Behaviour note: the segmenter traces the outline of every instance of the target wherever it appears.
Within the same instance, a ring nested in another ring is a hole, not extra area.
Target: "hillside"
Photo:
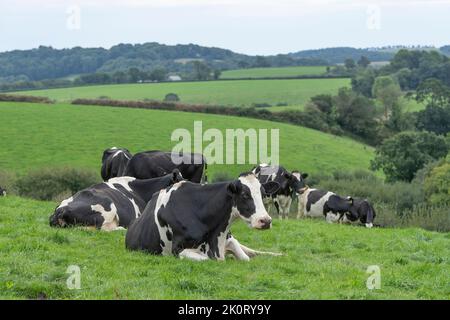
[[[102,151],[110,146],[121,146],[129,148],[133,152],[154,149],[170,150],[176,144],[170,140],[173,129],[185,128],[192,132],[194,121],[203,121],[203,130],[215,127],[224,133],[227,128],[246,128],[265,129],[278,128],[280,132],[280,163],[292,169],[296,168],[308,172],[330,172],[334,170],[367,169],[373,154],[373,149],[349,139],[333,136],[309,129],[286,124],[235,117],[165,111],[67,105],[63,104],[49,105],[18,103],[0,103],[0,113],[4,122],[9,125],[0,127],[0,136],[9,138],[0,140],[0,169],[22,172],[41,167],[66,165],[89,168],[99,170]],[[210,165],[208,169],[212,176],[219,172],[226,172],[233,176],[250,169],[251,165]]]
[[[220,78],[223,79],[256,78],[285,77],[310,76],[322,75],[326,73],[326,66],[300,66],[298,67],[285,67],[255,68],[239,69],[233,70],[229,70],[222,72]]]
[[[336,94],[339,88],[351,85],[349,79],[298,79],[294,80],[249,80],[194,82],[140,84],[129,84],[94,86],[75,87],[59,89],[25,91],[18,93],[27,95],[44,96],[60,101],[69,101],[75,98],[89,98],[108,97],[113,99],[130,100],[141,100],[146,99],[163,100],[167,93],[176,93],[179,97],[181,102],[220,105],[249,106],[255,103],[267,103],[271,104],[286,103],[292,105],[304,104],[310,97],[322,93]]]
[[[429,232],[419,229],[370,229],[340,225],[330,225],[323,221],[307,220],[275,220],[272,229],[264,231],[252,230],[238,221],[232,228],[233,234],[240,242],[252,248],[284,253],[282,257],[257,257],[247,264],[229,258],[226,262],[208,261],[200,263],[168,257],[151,256],[143,253],[126,251],[124,247],[124,230],[110,233],[77,229],[53,229],[48,226],[48,217],[57,204],[53,202],[42,202],[11,197],[0,198],[0,219],[2,226],[0,237],[0,248],[2,255],[0,262],[0,299],[256,299],[449,299],[448,285],[450,239],[448,234]],[[67,276],[66,271],[69,265],[79,266],[81,271],[81,290],[68,290],[66,286]],[[381,290],[367,290],[366,283],[369,276],[366,271],[370,265],[379,265],[381,272]]]

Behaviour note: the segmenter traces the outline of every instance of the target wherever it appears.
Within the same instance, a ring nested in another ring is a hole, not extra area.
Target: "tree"
[[[344,63],[345,67],[349,70],[353,70],[356,66],[356,64],[354,60],[350,58],[346,59]]]
[[[199,80],[209,80],[211,77],[211,70],[209,66],[204,63],[200,61],[193,61],[194,75],[194,79]]]
[[[167,71],[163,68],[157,68],[153,70],[152,70],[149,75],[150,79],[154,81],[164,81],[167,77]]]
[[[269,67],[271,66],[269,62],[266,57],[261,56],[257,56],[256,59],[254,66],[255,67]]]
[[[220,71],[222,70],[216,69],[215,69],[213,73],[214,75],[214,79],[217,80],[220,78],[222,72]]]
[[[384,108],[384,112],[385,120],[388,120],[389,116],[389,113],[393,114],[392,113],[399,110],[394,110],[399,108],[399,99],[402,95],[402,93],[399,84],[390,76],[380,76],[375,79],[372,90],[372,96],[381,102]]]
[[[392,137],[385,140],[375,151],[375,158],[371,162],[371,170],[377,170],[382,169],[388,181],[406,181],[410,182],[414,177],[417,171],[423,167],[428,163],[443,157],[448,153],[449,147],[445,139],[432,133],[426,132],[406,132],[399,133]]]
[[[417,112],[417,116],[416,125],[417,129],[422,130],[433,132],[439,135],[444,135],[450,132],[450,107],[444,108],[432,105],[428,105],[425,110]]]
[[[425,194],[429,203],[434,204],[439,204],[446,205],[450,204],[450,155],[447,155],[446,159],[439,164],[437,164],[425,178],[424,183],[424,188]]]
[[[443,84],[440,80],[432,78],[433,79],[428,79],[421,83],[418,87],[416,91],[416,95],[415,99],[420,103],[425,103],[428,105],[442,107],[446,107],[450,105],[450,88]]]
[[[375,81],[375,79],[376,75],[374,70],[372,69],[362,69],[364,70],[359,70],[352,78],[351,82],[352,86],[352,88],[354,91],[363,95],[370,98],[372,97],[372,88]]]
[[[358,61],[357,65],[363,68],[367,68],[370,65],[371,61],[366,57],[365,56],[361,56],[361,57]]]

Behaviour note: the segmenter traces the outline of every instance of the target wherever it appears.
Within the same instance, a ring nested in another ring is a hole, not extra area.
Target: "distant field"
[[[351,85],[349,79],[297,79],[295,80],[248,80],[226,81],[193,82],[171,83],[139,84],[107,85],[44,90],[27,91],[17,92],[20,94],[46,96],[59,101],[68,101],[78,98],[96,98],[104,96],[114,99],[131,100],[141,100],[146,99],[163,100],[167,93],[175,93],[179,95],[181,102],[190,103],[241,106],[249,106],[255,103],[268,103],[274,105],[278,103],[287,103],[291,105],[301,105],[308,101],[310,97],[319,94],[336,94],[339,88]]]
[[[229,70],[222,72],[220,79],[239,78],[252,78],[275,77],[290,77],[310,75],[320,75],[326,73],[326,66],[297,66],[293,67],[289,67],[267,68],[253,68],[245,69]]]
[[[0,115],[3,123],[9,124],[0,126],[0,168],[20,172],[40,167],[69,165],[99,170],[102,151],[111,146],[127,147],[133,152],[153,149],[171,150],[175,143],[170,140],[172,131],[177,128],[185,128],[192,131],[194,120],[203,120],[203,129],[216,128],[225,133],[226,128],[246,128],[265,129],[278,128],[280,132],[280,162],[291,169],[298,169],[309,172],[330,172],[334,170],[367,169],[373,156],[373,149],[350,139],[338,137],[309,129],[291,125],[245,118],[179,112],[103,107],[75,106],[62,104],[48,105],[12,103],[1,102],[0,107]],[[223,170],[233,176],[250,169],[252,165],[210,165],[208,169],[211,175]]]

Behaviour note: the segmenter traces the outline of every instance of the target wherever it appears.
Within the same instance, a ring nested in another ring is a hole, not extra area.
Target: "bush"
[[[20,102],[41,103],[53,103],[53,101],[46,97],[29,96],[23,95],[4,94],[0,94],[0,101],[13,102]]]
[[[428,176],[425,177],[424,184],[424,189],[427,200],[430,204],[439,205],[450,205],[450,157],[447,157],[447,160],[432,169]]]
[[[257,108],[267,108],[272,106],[271,104],[267,103],[254,103],[253,102],[252,107]]]
[[[17,176],[13,173],[11,173],[6,171],[0,170],[0,187],[2,187],[9,195],[12,194],[17,194],[16,185],[15,187]]]
[[[166,95],[164,99],[165,102],[176,102],[180,101],[180,99],[178,95],[174,93],[170,93]]]
[[[71,168],[65,168],[47,168],[33,171],[21,177],[17,180],[16,187],[19,195],[39,200],[59,200],[63,195],[74,194],[79,191],[94,184],[99,182],[99,174],[90,170]]]

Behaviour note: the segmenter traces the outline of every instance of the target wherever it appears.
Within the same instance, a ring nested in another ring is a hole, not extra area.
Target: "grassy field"
[[[19,92],[19,94],[45,96],[60,101],[68,101],[78,98],[97,98],[104,96],[114,99],[131,100],[141,100],[146,99],[163,100],[167,93],[176,93],[184,103],[214,104],[219,105],[249,106],[255,103],[267,103],[275,105],[279,103],[287,103],[291,105],[301,105],[308,101],[310,97],[323,93],[335,94],[342,87],[349,86],[350,79],[302,79],[300,80],[249,80],[167,83],[110,85],[41,90]]]
[[[326,66],[297,66],[293,67],[283,67],[261,68],[251,68],[245,69],[229,70],[222,72],[220,79],[241,78],[251,78],[274,77],[290,77],[312,75],[320,75],[326,73]]]
[[[232,229],[234,235],[240,242],[254,248],[285,253],[280,257],[258,257],[247,263],[228,258],[226,262],[210,261],[199,263],[168,257],[151,256],[143,253],[126,251],[124,247],[124,231],[110,233],[77,229],[53,229],[48,226],[48,217],[55,207],[55,203],[33,201],[12,197],[0,198],[0,221],[2,226],[0,234],[0,299],[171,299],[450,299],[449,262],[450,236],[416,229],[371,229],[340,225],[330,225],[321,220],[275,220],[272,230],[262,231],[252,230],[238,221]],[[376,264],[381,268],[381,290],[370,290],[366,289],[367,267]],[[81,290],[68,290],[66,286],[67,276],[66,271],[69,265],[79,266],[81,271]]]
[[[367,169],[373,156],[373,149],[347,138],[343,138],[296,126],[252,119],[203,114],[195,114],[178,112],[104,107],[78,106],[62,104],[48,105],[1,102],[0,107],[0,116],[4,125],[0,126],[0,169],[24,172],[31,169],[49,166],[63,166],[68,165],[99,170],[103,150],[112,146],[128,147],[133,152],[154,149],[171,150],[176,143],[170,140],[172,131],[177,128],[185,128],[192,131],[194,121],[199,120],[203,121],[203,130],[210,128],[218,128],[224,135],[227,128],[280,129],[280,163],[291,169],[295,168],[308,172],[330,172],[334,170]],[[235,176],[241,172],[250,170],[252,165],[210,165],[208,169],[211,176],[220,171],[225,171]]]

